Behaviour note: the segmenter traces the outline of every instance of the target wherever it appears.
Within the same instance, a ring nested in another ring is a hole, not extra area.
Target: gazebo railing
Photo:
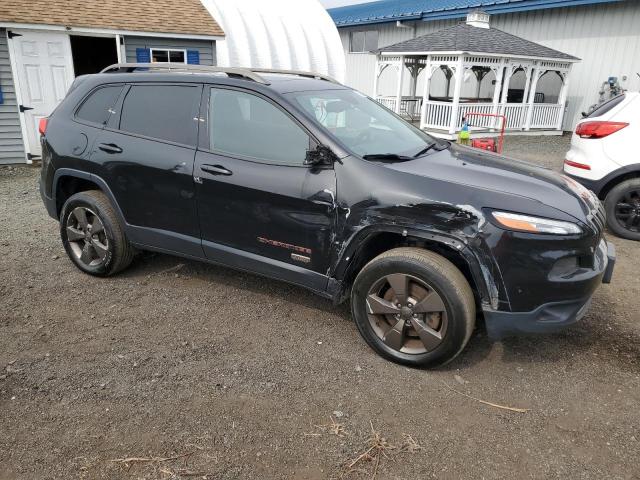
[[[464,103],[458,105],[457,127],[461,128],[463,124],[463,119],[469,112],[487,114],[493,113],[493,104],[489,103]],[[469,119],[473,127],[494,128],[495,118],[477,116]]]
[[[452,103],[448,102],[429,101],[426,105],[426,127],[437,128],[448,128],[451,121]]]
[[[560,123],[563,111],[563,106],[556,104],[534,104],[531,119],[531,128],[546,128],[551,125],[557,127]]]
[[[507,104],[501,109],[501,113],[506,117],[506,130],[519,130],[524,128],[526,121],[528,105],[520,103],[515,103],[511,104]]]
[[[530,128],[541,129],[558,129],[563,111],[563,106],[558,104],[534,104],[532,108]],[[426,117],[425,128],[449,130],[454,103],[429,100],[426,105]],[[497,113],[505,115],[507,119],[506,130],[525,130],[530,105],[520,103],[500,104],[497,109]],[[462,127],[462,119],[469,113],[494,113],[494,104],[483,102],[485,103],[459,103],[458,108],[456,131]],[[484,129],[497,128],[496,120],[492,117],[476,117],[471,119],[472,129]]]
[[[400,108],[400,115],[413,121],[420,119],[420,110],[422,101],[422,97],[412,96],[404,96],[401,101]],[[395,111],[397,98],[388,96],[379,96],[375,99],[381,104],[393,111]]]

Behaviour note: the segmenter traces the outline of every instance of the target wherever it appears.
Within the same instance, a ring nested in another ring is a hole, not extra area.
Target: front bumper
[[[552,333],[563,329],[579,321],[586,313],[590,305],[593,293],[600,283],[610,283],[615,265],[616,257],[615,246],[611,243],[603,240],[602,254],[606,258],[597,274],[597,281],[593,285],[593,291],[586,297],[574,300],[544,303],[530,312],[513,312],[499,311],[488,308],[483,309],[487,332],[490,338],[494,340],[514,335],[533,333]]]

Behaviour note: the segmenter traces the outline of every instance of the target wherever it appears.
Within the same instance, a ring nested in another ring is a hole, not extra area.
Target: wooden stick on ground
[[[458,394],[466,397],[486,405],[501,409],[519,413],[525,413],[529,411],[529,409],[518,408],[501,405],[486,401],[457,390],[447,384],[446,382],[442,381],[443,385],[444,385],[450,390]]]

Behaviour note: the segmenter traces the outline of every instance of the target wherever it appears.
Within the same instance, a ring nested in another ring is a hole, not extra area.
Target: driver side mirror
[[[332,165],[337,158],[333,151],[328,147],[323,145],[319,145],[312,150],[307,150],[305,161],[305,165],[319,166],[324,165]]]

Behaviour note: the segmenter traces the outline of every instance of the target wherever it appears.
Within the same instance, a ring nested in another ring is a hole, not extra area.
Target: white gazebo
[[[475,11],[469,14],[466,22],[423,36],[379,49],[375,71],[374,94],[377,101],[412,121],[419,122],[421,128],[439,137],[453,138],[462,126],[463,118],[472,113],[505,115],[507,132],[534,131],[545,134],[561,134],[571,67],[578,58],[490,27],[487,13]],[[485,135],[500,126],[500,121],[493,117],[470,116],[471,133]],[[378,94],[381,88],[392,89],[392,94]],[[395,74],[389,78],[388,70],[395,70]],[[417,94],[421,83],[421,95]]]

